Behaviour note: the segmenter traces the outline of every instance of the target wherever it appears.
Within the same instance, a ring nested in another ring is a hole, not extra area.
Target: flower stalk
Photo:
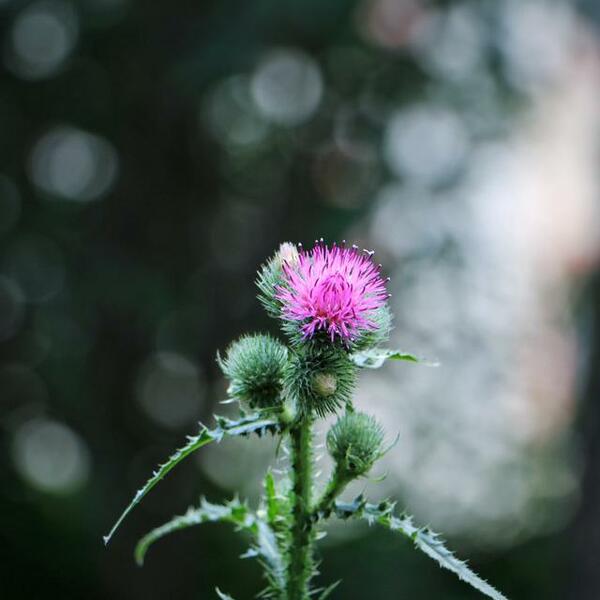
[[[307,600],[309,596],[309,582],[313,572],[311,503],[313,479],[312,432],[312,419],[307,418],[303,420],[290,431],[293,485],[292,490],[292,525],[287,576],[287,600]]]
[[[318,520],[321,516],[328,517],[332,512],[336,498],[342,493],[351,480],[351,478],[345,475],[338,470],[334,470],[328,483],[320,498],[317,502],[312,512],[313,520]]]

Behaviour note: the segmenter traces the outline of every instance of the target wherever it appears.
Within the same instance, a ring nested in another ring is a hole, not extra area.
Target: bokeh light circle
[[[58,72],[72,53],[76,43],[79,29],[77,15],[70,4],[57,0],[44,0],[32,4],[18,14],[13,24],[10,40],[5,56],[7,66],[17,75],[23,79],[34,80],[49,78]]]
[[[39,418],[27,422],[18,429],[14,437],[12,450],[16,468],[24,479],[33,487],[43,492],[61,494],[75,491],[85,484],[90,472],[90,459],[87,447],[79,435],[65,424],[45,418]]]
[[[469,146],[469,141],[466,127],[457,114],[445,107],[429,106],[417,106],[394,114],[388,124],[385,136],[384,156],[391,170],[397,175],[429,185],[441,183],[454,176],[465,160]]]
[[[293,126],[301,124],[310,118],[319,106],[323,93],[323,82],[319,67],[313,59],[301,51],[294,49],[281,49],[273,51],[265,57],[258,67],[251,81],[251,88],[252,96],[260,113],[267,119],[278,124]]]
[[[188,424],[199,418],[204,396],[204,387],[202,375],[199,369],[190,360],[179,354],[172,352],[160,352],[148,359],[141,367],[136,384],[136,398],[143,411],[156,423],[167,428],[177,428]]]
[[[70,126],[58,126],[47,133],[38,141],[33,150],[30,161],[30,176],[37,187],[48,194],[59,199],[83,203],[98,199],[107,192],[115,180],[118,169],[118,158],[115,148],[104,138]]]

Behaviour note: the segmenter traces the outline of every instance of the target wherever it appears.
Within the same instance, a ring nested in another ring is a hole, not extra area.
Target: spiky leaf
[[[138,564],[142,565],[146,554],[151,545],[163,537],[176,531],[209,522],[223,522],[233,524],[238,531],[248,532],[252,537],[253,543],[251,548],[245,553],[243,557],[255,557],[264,565],[269,583],[269,587],[263,593],[263,597],[274,597],[285,588],[285,578],[284,563],[274,533],[268,524],[249,509],[247,505],[236,498],[223,505],[209,503],[203,498],[198,508],[191,508],[183,515],[175,517],[168,522],[156,528],[143,537],[138,543],[135,550],[135,559]]]
[[[202,425],[199,435],[188,437],[188,443],[177,451],[163,464],[154,472],[152,476],[141,489],[137,491],[133,499],[123,512],[112,528],[108,535],[104,536],[104,543],[107,544],[125,518],[150,490],[178,464],[188,456],[200,448],[214,441],[218,442],[226,436],[243,436],[253,433],[261,434],[267,431],[275,431],[278,427],[278,421],[265,417],[259,413],[247,416],[237,420],[232,420],[221,417],[216,417],[217,427],[211,430]]]
[[[351,517],[356,517],[364,519],[370,524],[376,523],[394,531],[401,533],[412,540],[416,547],[438,562],[439,565],[455,573],[459,578],[494,600],[507,600],[506,597],[477,575],[468,567],[467,563],[459,559],[449,550],[445,546],[443,541],[438,535],[428,528],[419,528],[414,525],[411,516],[405,515],[398,517],[393,515],[393,504],[385,502],[378,505],[367,503],[360,497],[351,503],[343,503],[339,501],[335,503],[335,512],[338,517],[344,519]]]
[[[231,596],[219,590],[219,588],[216,588],[216,592],[220,599],[221,600],[234,600]]]
[[[438,366],[438,362],[425,360],[413,354],[397,350],[378,348],[374,348],[350,354],[350,358],[358,367],[365,368],[376,369],[381,367],[388,360],[404,361],[422,364],[426,366]]]
[[[248,507],[236,499],[224,505],[212,504],[203,499],[199,508],[190,507],[184,515],[174,517],[168,522],[152,530],[141,539],[136,546],[134,555],[138,565],[142,565],[146,554],[150,546],[163,537],[176,531],[207,522],[225,522],[233,524],[240,530],[252,530],[255,525],[255,517]]]
[[[265,521],[269,525],[269,530],[274,536],[273,540],[280,552],[284,554],[289,545],[290,527],[291,527],[290,516],[291,510],[288,495],[281,492],[275,482],[272,472],[268,471],[264,481],[264,494],[261,505],[261,509],[257,512]]]
[[[266,514],[266,520],[276,533],[282,528],[287,531],[287,523],[290,510],[289,499],[287,495],[278,490],[272,472],[269,470],[265,477],[264,484],[264,499]]]
[[[265,564],[270,585],[263,594],[264,597],[268,597],[282,591],[285,587],[285,569],[284,562],[277,543],[277,539],[271,527],[264,521],[257,519],[256,526],[256,530],[255,547],[258,558]]]
[[[325,600],[330,597],[330,596],[333,592],[338,586],[341,582],[341,580],[338,580],[324,589],[317,591],[321,593],[318,597],[318,600]]]

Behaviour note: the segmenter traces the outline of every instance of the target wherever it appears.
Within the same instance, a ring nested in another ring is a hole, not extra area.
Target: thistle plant
[[[312,583],[317,574],[316,543],[325,522],[330,519],[363,520],[404,535],[414,546],[490,598],[500,600],[505,598],[447,549],[439,536],[427,527],[417,527],[406,513],[396,515],[394,502],[370,503],[363,494],[349,501],[340,499],[349,483],[368,475],[376,462],[387,450],[383,428],[375,418],[355,408],[352,398],[360,370],[380,368],[388,361],[424,362],[412,354],[379,346],[388,340],[392,321],[388,303],[387,281],[373,260],[373,253],[344,245],[327,247],[321,239],[310,251],[286,242],[258,272],[258,298],[270,316],[278,320],[288,345],[268,335],[244,335],[216,359],[229,383],[228,399],[239,404],[238,418],[216,417],[213,429],[200,425],[200,431],[156,470],[132,500],[104,540],[107,544],[125,517],[159,481],[180,462],[207,444],[238,436],[277,436],[288,448],[289,468],[276,480],[271,470],[265,475],[263,496],[256,510],[237,498],[218,505],[202,499],[199,504],[142,537],[135,550],[135,559],[141,565],[150,546],[164,536],[184,528],[207,522],[228,522],[250,538],[252,544],[246,556],[258,558],[265,571],[266,586],[257,596],[282,600],[327,599],[338,584],[316,587]],[[321,418],[336,414],[336,420],[326,435],[326,448],[334,463],[327,483],[321,491],[315,486],[313,428]],[[219,598],[231,597],[216,589]]]

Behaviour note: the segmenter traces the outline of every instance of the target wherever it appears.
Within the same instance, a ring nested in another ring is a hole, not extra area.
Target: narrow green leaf
[[[341,582],[341,580],[338,580],[324,589],[320,595],[319,594],[318,600],[325,600],[330,597],[331,593],[336,589]]]
[[[203,426],[199,434],[188,438],[188,443],[177,451],[163,464],[154,472],[152,476],[141,489],[137,491],[133,499],[123,512],[108,534],[103,538],[106,546],[125,518],[150,490],[178,464],[189,455],[200,448],[214,441],[220,442],[224,436],[243,436],[252,433],[262,434],[267,431],[275,431],[278,426],[277,420],[263,417],[259,414],[253,414],[237,420],[232,420],[221,417],[216,417],[217,425],[215,429],[210,430]]]
[[[416,547],[438,562],[439,565],[455,573],[459,578],[494,600],[507,600],[506,597],[477,575],[469,568],[466,562],[460,560],[449,550],[445,546],[440,536],[427,528],[418,528],[413,524],[411,516],[396,517],[392,514],[393,504],[384,502],[378,505],[366,503],[363,498],[359,497],[352,503],[335,502],[335,513],[339,518],[346,519],[350,517],[356,517],[364,519],[370,524],[377,523],[393,531],[399,532],[412,540]]]
[[[290,509],[287,496],[281,492],[275,482],[272,472],[269,470],[265,476],[264,485],[265,491],[258,514],[261,520],[258,524],[258,535],[255,549],[256,555],[266,563],[269,586],[257,597],[262,598],[280,598],[285,588],[285,568],[282,556],[288,547],[290,526],[289,519]]]
[[[231,596],[227,594],[220,591],[219,588],[216,588],[217,595],[218,595],[221,600],[234,600]]]
[[[135,550],[135,559],[138,564],[142,565],[146,554],[151,545],[163,537],[176,531],[209,522],[226,522],[234,525],[238,531],[245,531],[251,534],[253,541],[253,546],[242,556],[258,558],[266,568],[271,590],[278,592],[285,588],[285,568],[275,535],[267,523],[255,515],[246,504],[235,499],[223,505],[210,503],[203,499],[199,508],[191,508],[183,515],[175,517],[168,522],[156,528],[143,537],[138,543]]]
[[[265,496],[267,516],[267,520],[270,525],[274,523],[279,513],[279,502],[277,497],[274,479],[272,472],[269,470],[266,475],[264,480]]]
[[[263,500],[267,523],[271,526],[276,534],[288,533],[289,525],[288,519],[291,510],[288,495],[280,489],[284,482],[280,482],[277,486],[272,473],[270,470],[266,476],[264,482],[264,486],[265,492]]]
[[[247,506],[235,499],[225,505],[211,504],[203,499],[199,508],[190,507],[184,515],[174,517],[168,522],[152,530],[141,539],[136,546],[134,555],[138,565],[142,565],[146,554],[150,546],[163,537],[176,531],[207,522],[228,522],[234,524],[240,529],[252,529],[256,519]]]
[[[374,348],[350,354],[350,358],[358,367],[374,369],[380,368],[384,364],[386,360],[392,360],[413,362],[422,364],[426,366],[438,366],[438,363],[426,360],[415,355],[397,350],[378,348]]]
[[[285,568],[283,559],[280,552],[275,534],[269,525],[265,522],[261,520],[257,520],[256,550],[258,555],[266,564],[270,581],[273,588],[277,591],[282,591],[285,587]]]

